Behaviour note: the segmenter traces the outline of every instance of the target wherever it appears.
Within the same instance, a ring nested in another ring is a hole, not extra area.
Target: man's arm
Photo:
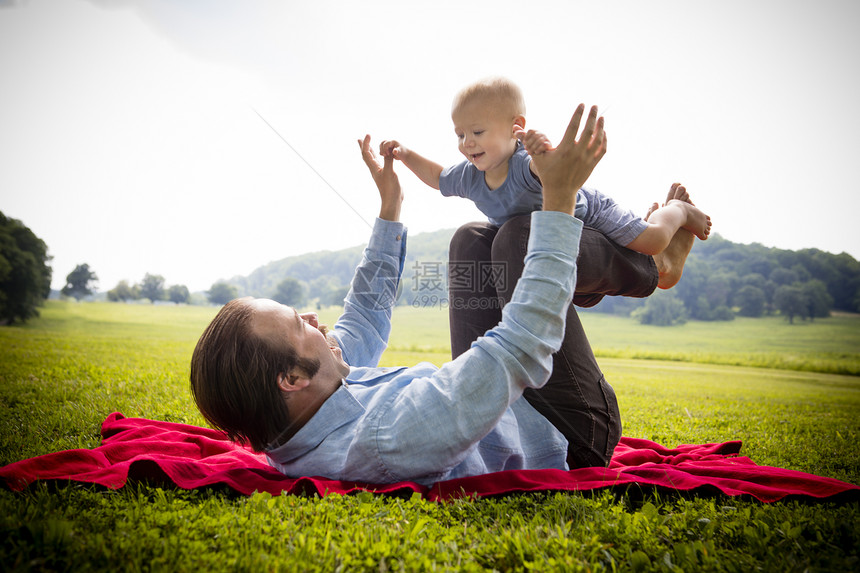
[[[360,433],[369,432],[355,442],[368,447],[357,454],[379,459],[395,478],[438,477],[459,464],[473,447],[499,423],[508,407],[519,398],[526,387],[541,387],[549,377],[552,367],[552,354],[560,348],[564,334],[566,312],[574,292],[579,237],[583,224],[572,216],[576,202],[576,193],[605,152],[605,140],[601,122],[596,121],[596,112],[590,115],[580,141],[576,137],[583,110],[581,106],[574,115],[564,139],[558,148],[541,152],[537,168],[549,183],[544,185],[544,210],[532,213],[532,225],[524,271],[515,289],[512,299],[504,308],[501,323],[476,341],[468,351],[430,376],[412,381],[372,426],[359,428]],[[424,436],[423,443],[415,444],[416,455],[405,459],[398,436]]]
[[[474,447],[502,421],[509,406],[520,398],[525,387],[541,388],[552,372],[552,354],[560,348],[564,334],[565,318],[574,290],[579,237],[582,227],[579,220],[561,213],[539,211],[532,213],[532,227],[525,267],[510,302],[503,309],[501,322],[472,344],[470,349],[432,374],[411,380],[379,414],[357,429],[355,458],[384,468],[392,480],[414,479],[423,483],[442,479],[468,456]],[[404,456],[403,443],[406,436],[414,454]],[[542,455],[539,451],[527,455]]]
[[[344,311],[334,326],[332,333],[343,351],[344,360],[352,367],[377,366],[380,358],[387,346],[391,328],[390,322],[397,291],[404,264],[406,251],[406,230],[401,223],[378,218],[361,262],[357,267],[344,302]]]
[[[386,347],[390,331],[390,320],[405,259],[406,247],[406,229],[399,221],[403,194],[396,174],[393,169],[394,158],[387,157],[381,165],[370,147],[370,135],[358,141],[364,160],[379,191],[381,203],[379,215],[361,262],[356,269],[344,306],[344,311],[335,325],[332,333],[340,345],[347,363],[353,366],[376,366],[382,353]]]
[[[384,158],[393,157],[401,161],[423,182],[434,189],[439,190],[439,182],[443,167],[437,163],[420,155],[396,141],[383,141],[380,145],[380,153]]]

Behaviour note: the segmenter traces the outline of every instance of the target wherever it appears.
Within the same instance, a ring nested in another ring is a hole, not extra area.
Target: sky
[[[364,244],[378,210],[378,195],[358,152],[357,138],[394,139],[445,166],[461,161],[450,117],[452,96],[465,84],[487,76],[505,75],[519,84],[527,100],[527,124],[558,141],[577,103],[597,104],[605,113],[609,152],[587,182],[638,213],[664,198],[673,181],[684,183],[696,204],[712,217],[714,232],[731,241],[789,249],[813,248],[860,257],[860,57],[860,3],[853,1],[566,1],[300,2],[204,0],[0,0],[0,211],[30,227],[49,246],[55,289],[76,266],[86,262],[99,276],[99,291],[111,290],[120,280],[139,283],[146,273],[163,275],[167,285],[184,284],[193,292],[287,256]],[[442,197],[398,164],[405,199],[401,216],[412,235],[484,218],[467,200]]]

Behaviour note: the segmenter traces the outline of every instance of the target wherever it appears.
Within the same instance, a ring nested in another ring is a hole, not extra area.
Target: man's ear
[[[278,386],[281,391],[288,392],[292,392],[301,390],[307,387],[310,383],[310,379],[304,376],[306,375],[298,369],[294,369],[292,373],[279,373],[277,380]]]

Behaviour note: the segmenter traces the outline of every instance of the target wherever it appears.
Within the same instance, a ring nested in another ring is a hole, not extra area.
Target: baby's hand
[[[515,132],[516,137],[521,140],[526,150],[530,156],[538,155],[553,149],[552,145],[548,138],[545,134],[533,130],[525,131],[519,127]]]
[[[395,140],[387,140],[380,143],[379,152],[382,157],[386,157],[390,156],[396,159],[401,159],[406,150],[407,149]]]

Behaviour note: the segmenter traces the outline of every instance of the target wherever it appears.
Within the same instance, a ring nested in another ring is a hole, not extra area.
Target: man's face
[[[456,109],[452,114],[452,118],[458,140],[458,149],[477,169],[491,175],[500,170],[507,171],[507,163],[516,148],[516,140],[513,135],[514,119],[506,116],[494,103],[474,98]]]
[[[300,357],[320,362],[320,369],[311,381],[322,384],[321,391],[331,386],[332,392],[349,372],[349,366],[343,359],[341,350],[335,339],[327,334],[328,330],[325,325],[319,325],[316,313],[299,314],[294,308],[266,299],[255,299],[249,302],[255,312],[253,320],[253,329],[259,335],[274,341],[290,345]]]

